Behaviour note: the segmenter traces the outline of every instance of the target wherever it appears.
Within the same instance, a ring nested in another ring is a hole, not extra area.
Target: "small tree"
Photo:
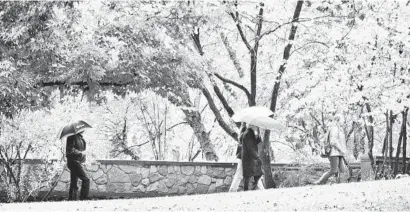
[[[39,191],[44,188],[48,188],[61,170],[63,163],[59,160],[51,162],[49,159],[56,156],[58,151],[54,141],[55,135],[50,133],[55,133],[51,129],[50,125],[36,125],[38,119],[45,114],[39,113],[31,113],[31,116],[26,110],[17,114],[11,119],[2,116],[0,120],[0,165],[4,167],[4,171],[0,174],[5,185],[7,192],[9,202],[24,202],[31,196],[37,196]],[[40,164],[26,164],[27,158],[34,156],[39,159]]]

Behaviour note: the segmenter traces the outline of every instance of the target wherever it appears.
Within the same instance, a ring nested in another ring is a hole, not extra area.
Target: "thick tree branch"
[[[235,14],[232,12],[228,13],[230,14],[232,18],[235,22],[235,24],[237,28],[241,38],[243,42],[246,46],[248,50],[252,53],[253,51],[253,49],[249,43],[244,33],[239,21],[239,17],[235,17]]]
[[[258,50],[261,32],[262,28],[263,20],[263,15],[264,9],[263,11],[264,4],[262,1],[260,4],[260,8],[258,16],[257,30],[255,38],[254,51],[256,55],[258,51]]]
[[[210,93],[207,89],[207,88],[204,87],[201,89],[209,104],[210,109],[212,110],[219,124],[225,132],[229,134],[233,139],[237,140],[238,136],[238,134],[233,130],[232,130],[230,126],[225,122],[224,121],[220,112],[216,106],[214,101]]]
[[[223,34],[225,33],[221,32],[220,35],[222,41],[225,47],[228,52],[229,56],[235,67],[238,73],[241,78],[244,76],[244,72],[237,57],[235,52],[229,43],[228,38]]]
[[[202,150],[197,150],[196,154],[189,159],[189,161],[194,161],[194,159],[196,159],[199,154],[201,151]]]
[[[232,117],[234,113],[233,109],[229,106],[229,104],[223,95],[221,91],[217,85],[215,85],[213,86],[215,93],[221,102],[223,106],[227,112],[230,117]]]
[[[49,81],[41,82],[36,86],[39,87],[48,87],[55,86],[70,85],[83,86],[87,86],[90,84],[86,81],[79,81],[69,82],[58,80],[52,80],[54,81]],[[128,85],[134,84],[136,82],[132,81],[123,82],[105,81],[98,81],[97,83],[101,86],[107,86],[122,87]]]
[[[225,83],[231,84],[232,85],[236,87],[245,92],[246,95],[248,99],[248,101],[249,105],[252,101],[251,93],[242,85],[238,83],[231,80],[225,78],[216,73],[214,75],[219,79]]]

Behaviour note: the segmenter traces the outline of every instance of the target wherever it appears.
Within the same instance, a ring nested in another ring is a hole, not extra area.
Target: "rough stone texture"
[[[181,173],[185,174],[186,175],[192,175],[194,171],[194,166],[182,166],[181,169]]]
[[[138,186],[133,188],[132,191],[133,192],[143,192],[141,193],[146,192],[146,188],[142,185],[138,185]]]
[[[213,183],[212,183],[209,188],[208,191],[208,193],[215,193],[216,191],[216,185]]]
[[[175,185],[176,179],[170,178],[169,178],[165,180],[165,185],[169,188],[173,187]]]
[[[186,194],[187,192],[187,187],[183,186],[179,186],[178,189],[178,193],[181,194]]]
[[[144,167],[142,169],[141,167],[141,172],[142,178],[147,178],[150,172],[150,168]]]
[[[218,178],[222,178],[226,177],[226,175],[224,169],[225,168],[219,167],[215,168],[213,170],[213,177]]]
[[[181,186],[181,185],[185,185],[189,180],[189,176],[185,176],[183,175],[181,176],[180,176],[177,184]]]
[[[194,174],[197,176],[201,176],[202,175],[201,170],[201,166],[195,166]]]
[[[162,175],[162,176],[166,176],[168,173],[168,167],[166,166],[160,166],[158,170],[158,173]]]
[[[195,193],[195,188],[193,184],[189,184],[189,182],[186,187],[187,189],[187,194],[191,194]]]
[[[229,185],[230,186],[233,180],[233,178],[231,176],[227,176],[224,181],[224,182],[225,185]]]
[[[157,191],[158,191],[159,182],[155,182],[155,183],[149,185],[147,189],[148,192]]]
[[[89,165],[85,166],[87,171],[90,172],[95,172],[100,169],[98,164],[91,164],[93,165]]]
[[[90,174],[90,177],[94,180],[98,179],[102,177],[104,176],[102,175],[105,175],[103,171],[100,169],[98,170],[97,171]]]
[[[168,173],[170,174],[175,173],[175,170],[173,166],[169,166],[168,169]]]
[[[103,175],[102,177],[95,180],[94,182],[99,185],[106,185],[108,183],[108,179],[107,179],[106,175]]]
[[[143,179],[141,182],[142,185],[147,186],[148,186],[150,182],[149,179]]]
[[[198,184],[196,188],[196,192],[199,193],[208,193],[208,191],[210,187],[209,185],[199,184]]]
[[[225,192],[229,190],[229,187],[225,186],[220,186],[222,187],[217,187],[216,190],[216,192]]]
[[[236,164],[232,163],[202,163],[149,161],[123,161],[116,160],[104,162],[87,167],[87,171],[91,181],[91,193],[96,193],[103,196],[111,197],[117,193],[142,196],[171,195],[224,192],[228,191],[236,170]],[[327,164],[316,166],[303,167],[294,165],[273,167],[273,174],[275,183],[280,187],[287,187],[300,186],[300,182],[307,178],[312,179],[318,179],[329,168]],[[54,192],[67,192],[69,187],[70,173],[66,168]],[[360,173],[358,163],[353,170],[353,174],[358,180]],[[0,192],[4,189],[0,186]],[[42,191],[48,191],[46,187]],[[79,180],[79,187],[82,182]],[[343,175],[343,180],[347,177]]]
[[[102,172],[106,173],[108,172],[112,169],[113,165],[108,164],[104,164],[99,167],[104,171]]]
[[[163,193],[167,193],[168,191],[168,187],[162,182],[158,182],[158,192]]]
[[[141,171],[141,167],[137,166],[126,165],[118,167],[124,172],[128,174],[133,174],[140,173]]]
[[[235,174],[236,170],[236,168],[225,168],[225,173],[226,175],[231,176]]]
[[[150,173],[148,177],[151,184],[152,183],[153,183],[163,178],[163,176],[158,173]]]
[[[197,183],[198,179],[198,177],[194,175],[192,175],[189,177],[189,181],[187,182],[192,183]]]
[[[124,183],[129,182],[129,178],[127,174],[123,172],[120,168],[116,167],[114,167],[106,174],[108,174],[108,178],[111,183]]]
[[[206,175],[201,175],[203,176],[200,176],[198,180],[198,184],[210,185],[212,181],[212,178]]]
[[[158,170],[156,166],[154,165],[150,167],[150,169],[149,173],[156,173]]]
[[[111,183],[107,185],[107,190],[108,192],[119,193],[126,193],[132,191],[133,187],[132,187],[131,183]]]
[[[142,179],[142,178],[141,174],[130,174],[129,177],[131,182],[133,186],[138,186],[140,183]]]
[[[106,185],[97,185],[97,191],[100,192],[107,192],[107,188]]]
[[[178,194],[179,190],[179,188],[177,187],[172,187],[168,189],[168,193],[171,194]]]
[[[216,182],[216,187],[220,187],[224,185],[224,180],[222,179],[217,179]]]
[[[202,166],[201,168],[201,172],[202,174],[206,174],[207,172],[207,166]]]

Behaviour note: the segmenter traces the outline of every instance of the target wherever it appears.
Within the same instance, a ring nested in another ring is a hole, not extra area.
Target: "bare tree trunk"
[[[387,157],[387,151],[386,151],[388,147],[389,135],[389,114],[387,110],[385,115],[386,119],[386,132],[383,144],[382,150],[382,154],[384,158],[385,161]]]
[[[403,117],[402,121],[403,121],[401,128],[401,129],[398,141],[396,152],[396,157],[394,167],[394,175],[397,175],[399,168],[399,160],[401,149],[401,148],[403,137],[404,126],[406,125],[405,119],[405,115],[404,110],[402,113]]]
[[[201,115],[199,111],[193,110],[188,110],[184,109],[181,111],[183,111],[186,117],[185,118],[186,120],[192,128],[197,138],[200,143],[200,145],[206,160],[209,161],[218,161],[219,159],[214,150],[214,148],[210,141],[209,134],[206,130],[202,122]]]
[[[285,62],[280,66],[279,71],[278,77],[276,79],[272,93],[271,100],[270,109],[274,112],[276,112],[276,107],[281,78],[286,68],[286,62],[290,56],[290,51],[292,46],[292,42],[295,38],[296,33],[297,29],[297,25],[293,23],[291,29],[291,31],[288,38],[289,42],[285,48],[283,54],[283,58]],[[272,175],[272,171],[270,163],[271,162],[270,157],[270,151],[269,153],[271,143],[270,138],[270,131],[266,130],[264,134],[262,151],[260,153],[262,161],[262,165],[265,176],[265,188],[276,188]],[[297,22],[299,18],[302,8],[304,1],[298,0],[294,13],[292,22]]]
[[[219,159],[215,152],[214,147],[210,141],[209,134],[206,130],[202,120],[200,111],[191,109],[182,109],[182,111],[185,115],[185,119],[187,123],[191,126],[197,139],[200,144],[201,149],[207,161],[218,161]],[[178,99],[172,96],[171,95],[167,96],[169,101],[175,105],[190,108],[194,107],[193,103],[189,99],[187,90],[180,93],[186,93],[181,95],[182,100],[178,98]]]
[[[368,155],[371,162],[372,168],[375,172],[376,168],[375,163],[373,155],[374,139],[374,120],[372,115],[369,115],[368,118],[370,125],[371,126],[366,126],[366,133],[368,140],[368,148],[369,150]],[[371,113],[372,111],[369,103],[368,102],[364,104],[368,113]]]
[[[395,120],[394,119],[393,113],[391,109],[390,111],[390,121],[389,136],[390,134],[389,139],[389,164],[391,168],[393,168],[393,164],[392,160],[393,154],[393,125]]]
[[[407,120],[408,112],[409,108],[406,108],[403,114],[403,123],[404,121],[403,128],[403,163],[403,174],[406,174],[407,170],[407,160],[406,156],[407,138]]]

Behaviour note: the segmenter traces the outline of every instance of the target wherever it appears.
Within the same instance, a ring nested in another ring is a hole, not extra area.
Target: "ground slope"
[[[30,203],[16,204],[0,204],[0,211],[4,212],[27,211],[37,211],[41,212],[48,211],[260,211],[317,211],[321,210],[366,211],[410,211],[410,177],[396,180],[364,182],[357,183],[302,187],[231,193],[221,193],[215,194],[152,198],[138,199],[65,202]]]

